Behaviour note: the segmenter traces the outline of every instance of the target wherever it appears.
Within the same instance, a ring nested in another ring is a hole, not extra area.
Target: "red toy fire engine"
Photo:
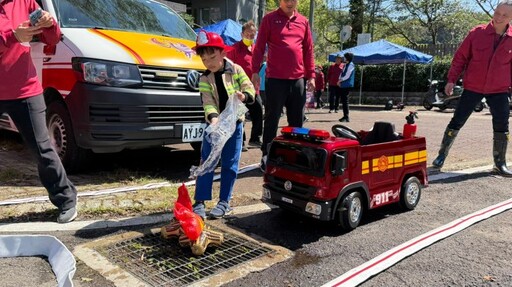
[[[333,136],[328,131],[303,128],[284,127],[281,135],[275,138],[270,147],[264,179],[263,194],[262,200],[286,209],[324,221],[337,220],[345,230],[352,230],[358,226],[365,210],[396,203],[406,210],[413,210],[420,200],[421,188],[428,185],[426,162],[427,155],[425,138],[409,133],[409,138],[404,138],[403,134],[394,132],[394,124],[387,122],[376,122],[370,131],[355,131],[346,126],[336,125],[332,127]]]

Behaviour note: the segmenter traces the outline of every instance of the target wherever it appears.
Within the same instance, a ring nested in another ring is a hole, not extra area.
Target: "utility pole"
[[[310,27],[311,31],[313,31],[314,21],[314,14],[315,4],[315,0],[310,0],[310,4],[309,19]]]

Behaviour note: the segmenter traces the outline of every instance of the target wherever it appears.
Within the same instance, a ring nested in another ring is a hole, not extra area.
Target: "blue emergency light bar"
[[[282,128],[281,132],[285,137],[289,137],[302,139],[307,140],[324,140],[329,138],[330,136],[329,132],[323,130],[311,129],[308,128],[290,127],[286,127]]]

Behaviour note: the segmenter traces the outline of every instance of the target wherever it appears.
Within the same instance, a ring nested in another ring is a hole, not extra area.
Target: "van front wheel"
[[[64,105],[58,101],[49,103],[47,110],[47,123],[50,140],[61,161],[65,168],[67,173],[71,173],[76,172],[82,169],[86,166],[88,151],[77,146],[75,141],[71,123],[68,112]]]

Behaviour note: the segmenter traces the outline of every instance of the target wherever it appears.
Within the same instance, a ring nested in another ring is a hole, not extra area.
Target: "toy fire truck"
[[[393,124],[388,122],[376,122],[370,131],[355,131],[346,126],[336,125],[332,127],[333,137],[328,131],[303,128],[283,127],[281,135],[275,138],[270,147],[264,179],[262,200],[288,210],[324,221],[336,220],[345,230],[352,230],[358,226],[365,210],[372,209],[395,203],[405,210],[413,210],[419,202],[422,188],[428,185],[426,162],[427,155],[425,138],[416,136],[414,132],[407,132],[407,138],[404,138],[404,133],[396,133]],[[410,131],[410,120],[403,128]]]

